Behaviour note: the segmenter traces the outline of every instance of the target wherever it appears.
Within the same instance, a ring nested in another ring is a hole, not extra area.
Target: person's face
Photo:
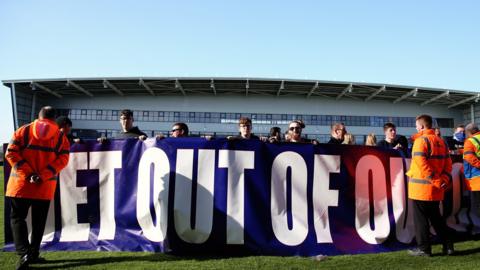
[[[346,133],[346,129],[344,125],[339,125],[339,126],[335,128],[334,132],[335,138],[342,140],[343,140]]]
[[[464,133],[465,131],[465,129],[461,127],[457,127],[455,131],[455,133]]]
[[[171,132],[171,137],[178,138],[178,137],[182,137],[184,136],[184,132],[182,128],[181,130],[181,127],[177,125],[176,125],[172,127]]]
[[[299,140],[301,136],[302,129],[300,125],[297,123],[291,123],[289,126],[289,133],[290,139],[295,140]]]
[[[424,128],[423,124],[419,123],[421,122],[417,120],[416,123],[416,130],[419,132],[423,130]]]
[[[439,137],[441,137],[441,133],[440,129],[435,129],[435,135]]]
[[[281,138],[281,133],[279,132],[274,132],[273,135],[273,137],[277,138],[279,141]]]
[[[390,127],[385,130],[385,136],[388,141],[391,141],[395,139],[396,135],[396,129],[391,127]]]
[[[249,123],[239,124],[239,131],[242,137],[246,138],[250,137],[250,136],[252,129],[252,125]]]
[[[122,115],[120,117],[120,123],[124,132],[128,131],[129,130],[133,127],[133,121],[134,121],[132,116]]]

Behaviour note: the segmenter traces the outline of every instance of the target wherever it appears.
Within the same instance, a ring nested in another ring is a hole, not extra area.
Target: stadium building
[[[362,144],[367,134],[374,133],[383,138],[383,123],[390,122],[396,123],[398,134],[409,135],[415,133],[415,116],[424,113],[431,114],[444,136],[451,135],[454,127],[459,124],[471,122],[480,118],[480,110],[476,104],[480,98],[480,93],[445,89],[408,86],[352,82],[251,78],[140,78],[88,78],[9,80],[2,81],[11,91],[14,122],[16,128],[35,119],[39,108],[45,105],[52,105],[59,109],[61,114],[69,116],[73,122],[73,133],[79,137],[92,138],[103,136],[112,137],[120,130],[119,113],[122,109],[130,109],[134,111],[135,124],[150,136],[159,133],[167,134],[173,123],[184,122],[188,124],[192,135],[201,135],[208,134],[222,136],[238,133],[237,123],[240,116],[247,116],[253,120],[255,134],[267,134],[272,126],[280,126],[284,132],[290,120],[301,119],[307,124],[303,133],[309,138],[316,138],[323,143],[329,139],[330,127],[331,122],[343,122],[347,127],[347,131],[355,135],[358,144]]]

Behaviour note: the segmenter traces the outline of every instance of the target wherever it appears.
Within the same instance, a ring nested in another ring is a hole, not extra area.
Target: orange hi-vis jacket
[[[480,191],[480,132],[478,132],[469,138],[465,140],[464,145],[463,161],[464,165],[465,182],[467,190],[476,191]]]
[[[69,158],[69,150],[70,146],[68,140],[59,129],[57,125],[54,121],[47,119],[42,119],[23,126],[16,130],[8,146],[5,157],[12,167],[6,190],[6,196],[22,198],[52,200],[56,187],[57,177],[58,173],[67,165]],[[33,174],[37,174],[41,179],[41,183],[29,183],[29,177]]]
[[[410,168],[406,174],[410,177],[408,185],[408,197],[413,200],[430,201],[441,201],[444,197],[444,190],[451,182],[451,178],[452,162],[449,155],[448,148],[444,141],[439,137],[435,135],[433,128],[419,132],[413,136],[414,142],[412,152],[412,158]]]

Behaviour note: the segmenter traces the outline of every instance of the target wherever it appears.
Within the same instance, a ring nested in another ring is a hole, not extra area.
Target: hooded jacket
[[[70,146],[68,140],[59,129],[55,121],[48,119],[42,119],[23,126],[16,130],[7,148],[5,158],[12,167],[6,190],[6,196],[11,197],[50,200],[53,198],[56,187],[58,173],[67,165],[69,158],[69,150]],[[34,174],[38,175],[41,180],[39,183],[29,183],[29,177]]]

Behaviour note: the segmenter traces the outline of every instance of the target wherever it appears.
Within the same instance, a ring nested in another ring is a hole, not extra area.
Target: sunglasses
[[[290,127],[289,129],[290,131],[297,130],[301,130],[301,127]]]
[[[183,129],[178,128],[176,129],[172,129],[171,131],[172,133],[176,131],[180,131]]]

